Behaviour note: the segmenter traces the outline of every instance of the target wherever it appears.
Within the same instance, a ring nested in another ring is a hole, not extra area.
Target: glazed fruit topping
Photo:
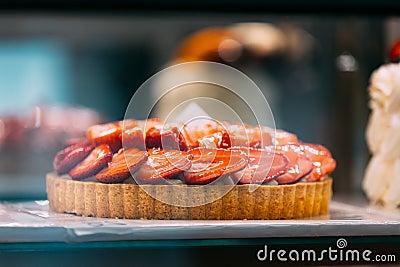
[[[224,127],[214,120],[207,118],[200,118],[195,120],[187,122],[182,126],[181,133],[182,137],[185,141],[186,144],[189,149],[199,147],[200,145],[199,143],[204,137],[211,136],[215,133],[222,131]]]
[[[153,148],[162,148],[167,149],[180,150],[180,148],[179,131],[177,127],[173,127],[169,129],[162,129],[154,127],[153,127],[146,131],[146,146],[148,149]]]
[[[275,152],[269,152],[265,150],[247,149],[243,149],[244,151],[248,150],[248,164],[245,169],[239,172],[233,174],[233,178],[240,184],[261,184],[275,179],[281,175],[285,173],[289,166],[289,162],[286,156],[281,153]]]
[[[196,148],[187,152],[193,156],[192,165],[190,169],[184,173],[185,182],[188,184],[206,184],[210,183],[214,181],[218,178],[222,176],[228,175],[241,170],[247,165],[247,157],[245,153],[239,150],[218,149],[206,148]]]
[[[206,136],[198,140],[198,144],[200,147],[217,148],[230,148],[231,146],[231,142],[230,137],[228,132],[224,130],[223,130],[216,132],[208,136]]]
[[[81,180],[95,175],[97,181],[105,183],[119,183],[124,181],[132,175],[137,183],[152,183],[165,182],[165,179],[180,178],[187,184],[208,184],[223,176],[231,176],[234,182],[241,184],[265,184],[274,179],[280,184],[291,184],[299,181],[314,182],[319,180],[333,171],[336,166],[336,162],[332,157],[328,149],[320,145],[298,143],[297,136],[291,133],[262,126],[252,126],[244,124],[230,124],[225,122],[221,123],[209,118],[199,118],[183,124],[177,124],[173,123],[165,124],[158,118],[145,120],[137,120],[131,119],[92,126],[87,131],[87,138],[75,139],[67,141],[68,146],[57,154],[53,162],[55,171],[59,174],[69,173],[72,179]]]
[[[305,177],[305,180],[309,182],[318,181],[323,177],[330,173],[335,169],[336,165],[336,161],[332,158],[331,154],[328,149],[321,145],[309,144],[302,144],[303,150],[306,155],[313,161],[313,165],[314,167],[311,173]]]
[[[284,145],[298,142],[297,136],[294,134],[282,130],[278,130],[277,128],[273,134],[274,137],[273,144],[278,145]],[[271,131],[272,131],[272,129],[268,129]]]
[[[191,167],[191,160],[192,156],[186,152],[183,151],[173,150],[150,149],[148,152],[149,154],[148,160],[140,168],[135,175],[136,182],[141,182],[154,183],[164,179],[169,178],[175,176],[180,173],[187,170]]]
[[[272,137],[270,132],[266,131],[266,127],[254,127],[246,125],[245,124],[246,134],[248,139],[249,145],[252,148],[262,148],[266,146],[272,145]]]
[[[81,180],[92,176],[96,174],[106,166],[111,161],[113,156],[110,148],[107,144],[102,144],[93,149],[87,157],[69,172],[72,179],[77,180]]]
[[[99,125],[95,125],[91,127],[87,130],[87,136],[95,145],[105,144],[109,145],[113,153],[117,152],[122,146],[121,136],[122,134],[122,124],[118,122],[114,122],[112,123],[103,124]]]
[[[128,128],[123,130],[121,134],[121,138],[123,145],[124,149],[133,148],[137,148],[141,150],[146,150],[144,136],[142,128],[138,127],[131,127],[133,128]]]
[[[65,174],[69,172],[73,168],[85,158],[89,155],[89,154],[95,147],[91,144],[76,144],[67,147],[56,154],[53,163],[54,170],[59,174]]]
[[[289,161],[289,167],[285,173],[277,178],[278,184],[288,184],[296,182],[308,174],[313,170],[313,163],[311,159],[304,153],[303,148],[300,144],[290,144],[286,145],[282,145],[276,146],[274,150],[281,153],[286,156]]]
[[[131,176],[131,172],[135,172],[143,163],[145,163],[148,157],[148,153],[146,151],[142,151],[136,148],[131,148],[126,150],[121,150],[113,156],[111,161],[108,166],[96,174],[95,178],[99,181],[105,183],[118,183],[122,182]]]

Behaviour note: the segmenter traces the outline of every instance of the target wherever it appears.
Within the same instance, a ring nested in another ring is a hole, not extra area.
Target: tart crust
[[[47,182],[47,193],[51,211],[87,216],[110,218],[143,219],[170,219],[203,220],[257,219],[285,219],[302,218],[327,214],[329,209],[329,204],[332,194],[332,178],[326,177],[319,182],[299,183],[288,185],[263,185],[253,192],[249,192],[249,185],[237,185],[228,193],[221,198],[211,203],[195,207],[182,207],[169,205],[154,199],[145,192],[141,187],[146,186],[146,191],[152,190],[157,194],[167,194],[171,198],[177,198],[181,199],[186,197],[185,190],[186,185],[143,185],[139,186],[134,184],[105,184],[94,182],[75,181],[61,177],[54,173],[49,173],[46,178]],[[208,198],[222,189],[223,185],[216,185],[206,192],[200,190],[196,197],[203,198]]]

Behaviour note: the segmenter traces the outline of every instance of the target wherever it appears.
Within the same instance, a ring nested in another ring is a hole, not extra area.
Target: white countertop
[[[355,206],[332,201],[329,215],[297,220],[236,220],[224,221],[148,220],[135,220],[82,217],[69,214],[60,214],[49,211],[48,201],[32,201],[28,202],[6,202],[0,203],[0,243],[33,242],[81,242],[104,241],[149,240],[214,239],[237,238],[301,237],[324,236],[373,236],[400,235],[400,210],[385,211],[377,207],[365,206]]]

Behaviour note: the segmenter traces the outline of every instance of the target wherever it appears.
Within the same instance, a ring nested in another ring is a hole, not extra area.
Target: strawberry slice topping
[[[53,163],[54,169],[59,175],[69,173],[72,179],[79,180],[95,175],[98,181],[105,183],[119,183],[130,177],[132,172],[137,172],[134,176],[138,182],[153,183],[175,176],[181,172],[187,184],[207,184],[213,182],[219,177],[232,174],[232,178],[240,184],[260,184],[276,179],[280,185],[294,183],[304,177],[305,181],[312,182],[317,181],[334,170],[336,166],[336,162],[332,157],[328,149],[320,145],[298,143],[297,136],[285,131],[272,129],[268,127],[221,123],[209,118],[201,118],[190,121],[182,125],[178,124],[165,124],[158,118],[145,120],[137,120],[131,119],[92,126],[86,131],[87,138],[71,139],[66,142],[67,147],[56,154]]]
[[[122,134],[122,122],[113,122],[111,123],[91,126],[86,133],[88,138],[96,145],[105,144],[109,145],[113,153],[117,152],[122,146],[121,136]]]
[[[207,184],[211,182],[222,176],[228,175],[235,172],[239,171],[244,168],[247,164],[247,157],[245,153],[239,150],[235,150],[205,148],[196,148],[187,152],[193,156],[192,165],[190,169],[184,173],[184,177],[187,184]]]
[[[231,140],[232,146],[244,147],[248,147],[258,149],[262,149],[265,147],[273,145],[283,145],[298,142],[297,136],[291,133],[281,130],[275,130],[271,128],[267,127],[251,126],[247,125],[234,124],[226,126]]]
[[[270,131],[266,131],[266,127],[254,127],[246,125],[245,127],[247,136],[249,141],[249,146],[253,148],[258,148],[256,149],[262,148],[266,146],[272,145],[273,143],[272,137]]]
[[[200,119],[193,120],[186,123],[182,126],[181,134],[188,148],[192,148],[199,147],[199,141],[203,138],[208,136],[212,136],[213,134],[225,129],[224,127],[214,120],[207,118],[198,118]]]
[[[311,173],[305,177],[306,181],[312,182],[320,180],[323,177],[330,173],[335,169],[336,165],[336,161],[332,158],[331,154],[328,149],[321,145],[309,144],[302,144],[303,150],[306,155],[313,161],[313,165],[314,167]]]
[[[95,147],[91,144],[76,144],[67,147],[56,154],[53,163],[54,170],[59,174],[66,174],[72,169],[80,162],[89,155],[89,154]]]
[[[136,181],[140,182],[151,183],[157,182],[166,178],[170,178],[184,171],[189,169],[191,165],[191,155],[185,152],[176,150],[165,150],[159,149],[151,149],[148,151],[149,155],[147,162],[140,167],[135,176]]]
[[[162,128],[164,123],[163,122],[161,119],[157,118],[150,118],[146,120],[137,121],[139,122],[139,127],[140,127],[146,132],[150,129],[154,127],[154,128],[158,128],[160,129]]]
[[[244,170],[236,173],[231,176],[235,179],[241,184],[261,184],[275,179],[279,176],[285,173],[289,166],[289,162],[287,158],[281,153],[273,152],[269,152],[265,150],[261,150],[249,149],[248,152],[248,164]]]
[[[281,130],[276,129],[275,131],[274,138],[274,144],[277,145],[284,145],[298,142],[297,136],[295,134],[291,133]]]
[[[148,155],[146,151],[142,151],[136,148],[130,148],[125,150],[121,150],[116,154],[112,158],[112,160],[108,167],[102,170],[95,176],[97,180],[103,183],[119,183],[125,180],[130,177],[131,173],[137,170],[147,159]]]
[[[208,136],[206,136],[198,140],[198,144],[200,147],[217,148],[230,148],[231,146],[231,142],[230,137],[228,132],[224,130],[223,130],[216,132]]]
[[[294,183],[306,175],[310,173],[313,169],[313,163],[311,159],[303,152],[303,147],[299,144],[290,144],[286,145],[275,146],[275,152],[279,152],[285,155],[289,161],[289,167],[284,174],[278,177],[277,180],[279,184],[287,184]]]
[[[169,129],[162,129],[155,127],[153,127],[146,131],[146,146],[148,149],[151,148],[160,148],[176,150],[180,150],[180,146],[179,131],[177,127],[173,127]]]
[[[106,166],[112,159],[112,153],[110,147],[107,145],[103,144],[98,146],[92,150],[90,154],[81,162],[69,172],[69,174],[73,180],[81,180],[93,176]]]
[[[141,150],[145,150],[145,144],[144,135],[142,129],[139,127],[132,127],[134,128],[129,128],[125,130],[123,130],[122,134],[121,139],[123,143],[123,147],[126,149],[131,148],[137,148]]]

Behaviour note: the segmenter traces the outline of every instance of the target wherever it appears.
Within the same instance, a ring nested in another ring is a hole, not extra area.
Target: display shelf
[[[194,220],[134,220],[82,217],[69,214],[60,214],[49,211],[48,200],[40,201],[2,203],[0,207],[0,243],[37,242],[63,242],[67,243],[139,240],[196,240],[219,239],[264,238],[351,236],[400,236],[400,213],[394,212],[385,212],[373,207],[362,207],[345,204],[336,201],[332,201],[329,215],[299,220],[231,220],[227,221],[219,220],[212,221]]]
[[[224,221],[134,220],[81,217],[70,214],[60,214],[49,211],[48,200],[23,202],[4,202],[0,204],[0,262],[17,266],[33,263],[43,266],[87,266],[87,264],[101,266],[218,266],[222,263],[226,266],[265,266],[267,262],[258,260],[256,254],[267,245],[270,249],[301,250],[313,249],[318,253],[330,247],[336,248],[339,240],[344,239],[349,249],[362,251],[366,249],[373,251],[374,255],[393,255],[396,264],[400,259],[398,248],[400,244],[400,213],[396,210],[387,211],[379,208],[366,205],[350,205],[336,201],[332,201],[329,215],[299,220],[266,220],[254,221],[250,220]],[[360,261],[340,261],[341,265],[361,264]],[[318,265],[333,265],[331,260],[326,258]],[[314,261],[302,261],[302,265],[316,265]],[[283,264],[274,259],[273,264]],[[289,267],[294,262],[286,262]]]

